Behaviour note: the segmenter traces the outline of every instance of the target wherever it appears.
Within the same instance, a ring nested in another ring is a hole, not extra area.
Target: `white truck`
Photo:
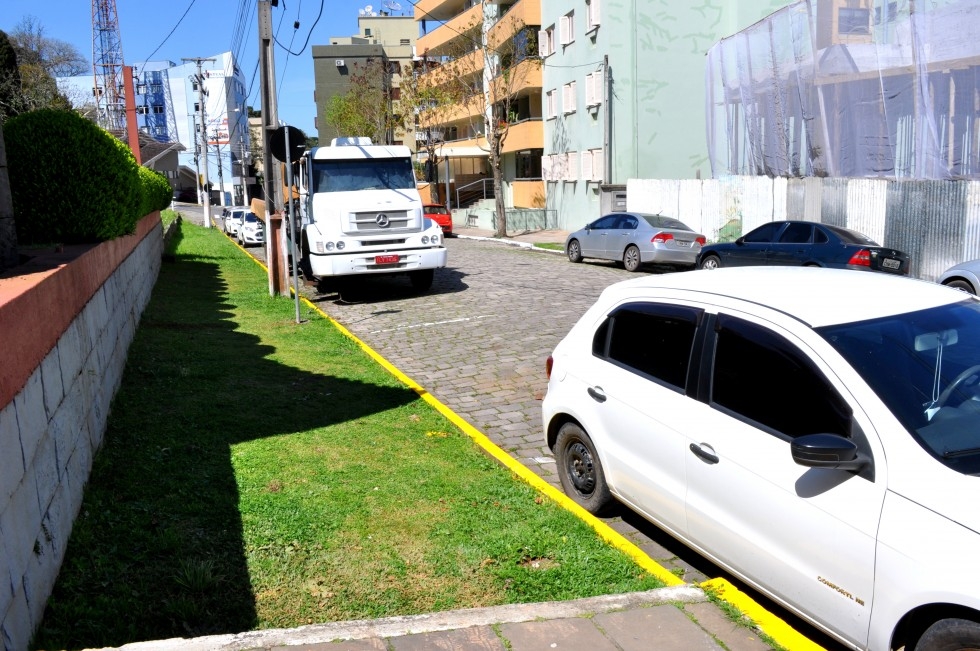
[[[441,227],[424,216],[409,149],[404,146],[372,145],[370,138],[334,138],[330,145],[311,149],[300,158],[298,179],[301,225],[299,232],[300,268],[309,281],[323,281],[337,277],[341,279],[380,274],[407,273],[414,288],[423,292],[431,287],[435,269],[446,267],[447,255]]]

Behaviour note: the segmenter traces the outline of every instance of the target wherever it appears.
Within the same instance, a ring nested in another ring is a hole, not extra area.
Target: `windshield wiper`
[[[948,451],[944,451],[942,457],[946,459],[980,453],[980,447],[975,447],[973,448],[965,448],[957,450]]]

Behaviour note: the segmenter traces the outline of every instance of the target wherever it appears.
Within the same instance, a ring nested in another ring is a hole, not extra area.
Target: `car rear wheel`
[[[976,293],[972,285],[966,281],[957,279],[946,283],[946,286],[966,292],[972,294]]]
[[[712,270],[717,269],[721,267],[721,263],[719,257],[715,255],[708,255],[701,261],[700,266],[701,269],[705,269]]]
[[[603,470],[594,446],[589,436],[576,423],[565,423],[558,432],[555,449],[559,478],[564,491],[578,504],[594,515],[600,515],[608,510],[614,502],[605,480]]]
[[[568,243],[567,250],[567,256],[570,262],[574,263],[578,263],[583,260],[580,244],[577,240],[572,240]]]
[[[964,651],[980,648],[980,623],[968,620],[951,618],[938,621],[928,628],[915,646],[914,651]]]
[[[641,257],[639,249],[634,245],[630,245],[625,250],[623,258],[623,265],[627,271],[634,272],[640,268],[641,262]]]

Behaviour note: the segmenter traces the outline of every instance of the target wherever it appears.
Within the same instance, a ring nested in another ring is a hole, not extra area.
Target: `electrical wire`
[[[197,0],[191,0],[190,4],[173,28],[160,44],[144,61],[144,67],[163,46],[174,33],[194,5]],[[136,74],[137,78],[142,72],[142,67]]]
[[[276,44],[290,54],[294,56],[300,56],[305,50],[309,43],[310,38],[314,29],[322,16],[324,5],[323,0],[320,0],[320,7],[318,15],[313,24],[310,28],[303,46],[299,52],[292,52],[291,49],[284,46],[280,43],[276,37],[274,37]],[[291,42],[290,47],[293,46]]]

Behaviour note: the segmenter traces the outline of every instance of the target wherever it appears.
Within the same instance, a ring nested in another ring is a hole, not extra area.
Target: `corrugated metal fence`
[[[765,222],[789,219],[801,219],[842,226],[864,233],[881,244],[903,250],[912,257],[911,275],[933,281],[948,267],[962,261],[980,258],[980,181],[956,180],[901,180],[830,178],[787,179],[752,176],[739,176],[718,179],[696,180],[630,179],[627,184],[627,210],[655,212],[676,217],[692,228],[705,234],[710,241],[731,241]]]

